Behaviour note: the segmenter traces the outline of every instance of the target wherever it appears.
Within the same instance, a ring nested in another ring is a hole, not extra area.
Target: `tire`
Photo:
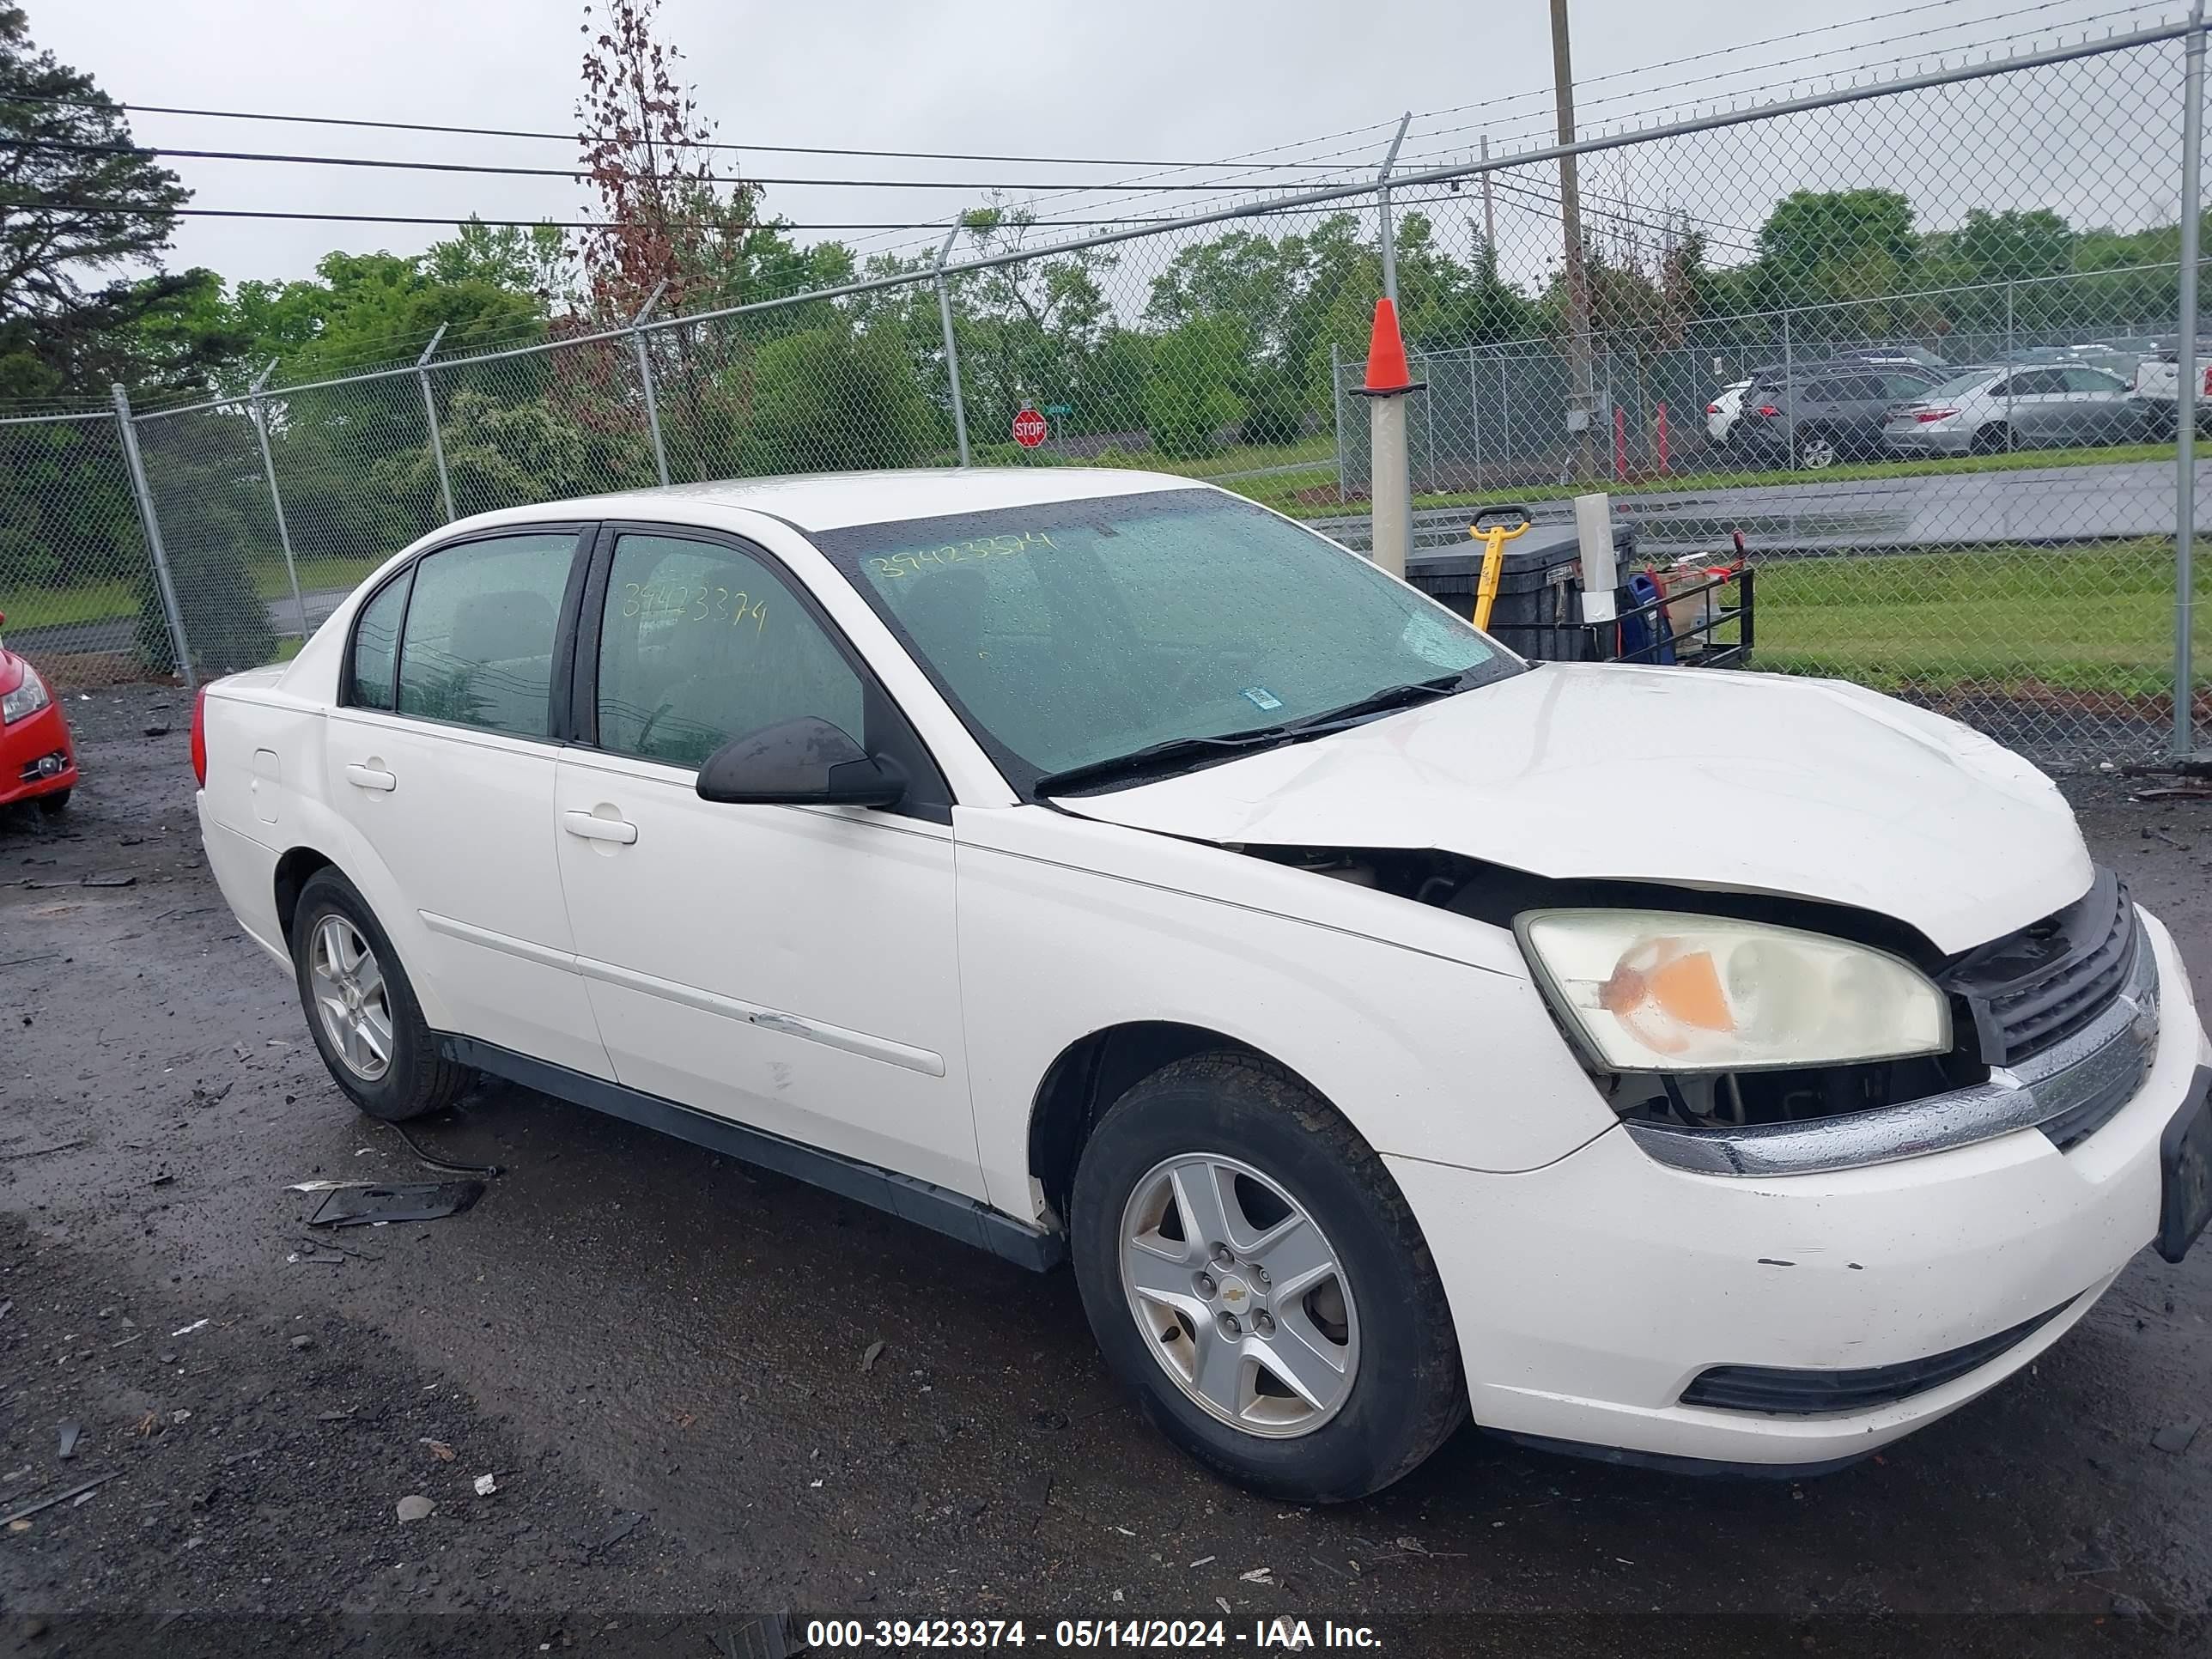
[[[1970,447],[1974,454],[1985,456],[2006,453],[2011,448],[2011,437],[2008,427],[2004,422],[1992,422],[1976,430],[1972,435]]]
[[[442,1056],[386,933],[356,889],[333,868],[325,867],[310,877],[301,890],[292,927],[290,943],[301,1005],[312,1036],[335,1081],[364,1113],[387,1121],[412,1118],[450,1105],[468,1086],[471,1072]],[[337,1006],[327,1018],[322,1000],[335,990]],[[355,946],[366,947],[367,958],[350,955]],[[374,1060],[379,1048],[384,1050],[380,1067]]]
[[[41,811],[48,817],[58,817],[67,807],[73,793],[73,787],[58,791],[39,798],[36,804]]]
[[[1824,470],[1833,465],[1840,457],[1840,446],[1833,437],[1823,432],[1815,431],[1802,434],[1796,440],[1795,449],[1795,464],[1799,470]]]
[[[1402,1197],[1379,1158],[1328,1103],[1277,1066],[1249,1054],[1216,1051],[1177,1060],[1139,1082],[1105,1112],[1084,1150],[1071,1200],[1073,1267],[1089,1320],[1106,1359],[1156,1426],[1190,1454],[1239,1484],[1280,1500],[1325,1504],[1359,1498],[1391,1485],[1420,1464],[1467,1416],[1458,1345],[1433,1260]],[[1198,1240],[1184,1220],[1187,1192],[1202,1200],[1210,1173],[1228,1241]],[[1246,1420],[1201,1402],[1194,1381],[1202,1353],[1225,1358],[1228,1368],[1208,1371]],[[1320,1382],[1302,1399],[1270,1366],[1279,1354]],[[1224,1264],[1207,1247],[1218,1242],[1249,1247]],[[1220,1325],[1224,1314],[1243,1325],[1232,1341]],[[1152,1294],[1128,1288],[1133,1271]]]

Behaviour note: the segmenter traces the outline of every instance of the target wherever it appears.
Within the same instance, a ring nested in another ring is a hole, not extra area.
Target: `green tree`
[[[1198,316],[1156,337],[1150,345],[1151,371],[1146,383],[1144,404],[1152,443],[1162,454],[1176,459],[1198,459],[1219,453],[1224,431],[1244,419],[1249,408],[1237,389],[1252,344],[1252,331],[1241,319],[1225,313]]]
[[[190,198],[176,176],[134,147],[125,115],[88,77],[31,45],[26,13],[18,6],[0,4],[0,397],[98,394],[112,380],[160,390],[196,390],[236,346],[224,331],[191,326],[193,318],[205,319],[215,279],[207,271],[159,272],[160,256],[171,246],[176,210]],[[130,275],[152,266],[155,276]]]
[[[1863,187],[1840,192],[1795,191],[1776,205],[1759,231],[1756,285],[1765,305],[1808,309],[1802,333],[1840,340],[1887,336],[1908,331],[1917,319],[1898,298],[1917,286],[1920,239],[1916,235],[1913,210],[1902,192]]]
[[[763,344],[749,365],[751,416],[739,447],[740,470],[748,474],[855,470],[920,465],[948,441],[939,412],[925,396],[902,341],[890,326],[859,331],[842,321],[787,335]]]

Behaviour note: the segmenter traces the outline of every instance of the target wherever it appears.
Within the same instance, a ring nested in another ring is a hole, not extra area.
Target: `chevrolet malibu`
[[[293,660],[210,686],[194,722],[208,859],[240,922],[290,974],[329,1071],[361,1109],[394,1120],[438,1109],[486,1073],[811,1180],[1038,1270],[1067,1261],[1105,1357],[1168,1436],[1240,1482],[1294,1500],[1349,1499],[1404,1476],[1463,1420],[1526,1442],[1669,1464],[1804,1470],[1853,1460],[1964,1404],[2060,1340],[2144,1246],[2179,1261],[2212,1207],[2212,1056],[2171,937],[2087,852],[2064,800],[2034,768],[1961,726],[1847,684],[1747,674],[1524,662],[1425,596],[1294,523],[1215,489],[1145,473],[1064,469],[892,474],[700,485],[494,513],[441,529],[368,580]]]

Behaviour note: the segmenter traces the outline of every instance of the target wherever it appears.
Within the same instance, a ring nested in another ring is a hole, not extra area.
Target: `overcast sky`
[[[1388,127],[1310,142],[1390,120],[1407,107],[1425,113],[1407,145],[1431,165],[1472,148],[1479,130],[1529,143],[1551,122],[1549,13],[1545,0],[1121,1],[1117,4],[749,3],[747,0],[665,0],[662,33],[686,56],[682,70],[724,141],[1194,161],[1286,145],[1271,161],[1351,151],[1370,167],[1388,141]],[[578,85],[581,5],[562,0],[26,0],[33,38],[125,101],[568,131]],[[2109,0],[1870,0],[1875,16],[1838,25],[1833,0],[1573,0],[1575,64],[1588,129],[1756,88],[1786,96],[1791,65],[1823,52],[1825,66],[1957,58],[1960,45],[2025,35],[2047,46],[2059,26],[2163,21],[2179,9]],[[1853,118],[1849,145],[1808,129],[1786,145],[1744,139],[1613,168],[1585,185],[1754,227],[1776,191],[1796,180],[1847,182],[1950,158],[1952,173],[1999,174],[1918,192],[1925,222],[1966,202],[2051,197],[2068,210],[2118,223],[2156,215],[2155,189],[2142,177],[2097,189],[2093,170],[2036,155],[2087,150],[2086,128],[2165,131],[2166,109],[2136,76],[2058,85],[2032,111],[2016,94],[1964,106],[1972,118],[1911,122],[1909,144],[1873,115]],[[570,182],[181,160],[173,163],[204,207],[574,218],[587,202]],[[572,158],[562,145],[142,115],[132,118],[138,140],[161,145],[560,166]],[[183,224],[173,259],[240,277],[301,276],[331,246],[414,252],[442,233],[415,228],[196,220]],[[1115,179],[1146,170],[859,160],[762,153],[729,158],[752,177],[858,176],[994,181]],[[803,225],[939,218],[978,200],[979,191],[775,186],[764,205]],[[866,248],[912,244],[917,233],[823,232]],[[1053,199],[1046,210],[1073,215],[1130,194]],[[1729,176],[1753,154],[1768,173],[1746,187]],[[1157,196],[1117,211],[1163,211]]]

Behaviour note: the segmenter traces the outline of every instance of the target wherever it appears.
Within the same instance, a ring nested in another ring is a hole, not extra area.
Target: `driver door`
[[[703,531],[610,526],[595,553],[579,637],[574,724],[586,740],[563,751],[554,792],[555,836],[580,964],[618,1082],[637,1090],[980,1198],[983,1193],[969,1101],[954,931],[950,795],[898,711],[811,601],[763,550]],[[728,738],[807,715],[831,721],[872,750],[897,754],[914,781],[892,809],[713,804],[696,794],[697,767]]]

